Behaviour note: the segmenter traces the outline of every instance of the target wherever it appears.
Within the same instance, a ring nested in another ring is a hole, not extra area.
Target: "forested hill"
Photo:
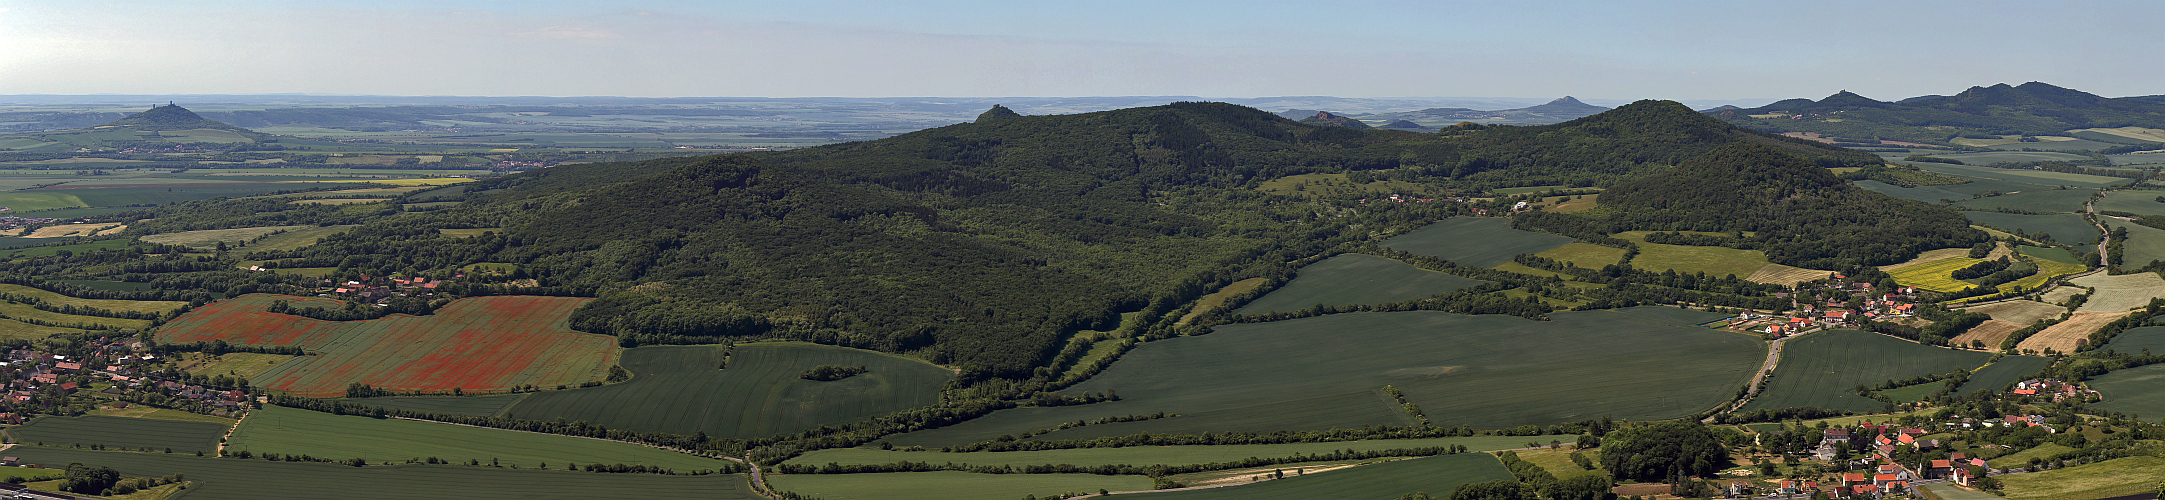
[[[724,337],[769,335],[923,355],[986,375],[1027,376],[1058,352],[1066,332],[1110,326],[1121,311],[1167,311],[1246,274],[1313,254],[1323,244],[1394,227],[1410,228],[1466,209],[1457,203],[1357,209],[1353,199],[1297,202],[1254,189],[1263,182],[1289,175],[1357,170],[1476,194],[1489,187],[1543,184],[1606,185],[1740,141],[1768,145],[1830,166],[1876,164],[1874,156],[1736,129],[1671,102],[1645,101],[1565,124],[1533,127],[1460,127],[1433,134],[1306,125],[1254,109],[1218,103],[1186,103],[1074,115],[1024,116],[994,111],[979,120],[876,140],[765,154],[563,166],[474,183],[475,197],[460,206],[380,220],[298,251],[256,254],[287,267],[338,267],[341,273],[427,272],[485,262],[512,263],[543,286],[602,297],[574,314],[574,328],[624,337],[627,343],[713,341]],[[208,206],[162,208],[150,224],[164,230],[227,224]],[[438,238],[435,227],[502,227],[502,233],[474,238]],[[318,222],[296,211],[288,223]]]
[[[1718,148],[1669,171],[1616,184],[1601,195],[1604,214],[1583,218],[1609,232],[1629,230],[1662,230],[1752,232],[1750,238],[1723,238],[1731,246],[1763,249],[1771,262],[1820,269],[1839,269],[1862,265],[1881,265],[1902,262],[1925,250],[1964,246],[1987,240],[1986,234],[1971,228],[1962,214],[1948,208],[1888,196],[1858,188],[1820,168],[1773,148],[1743,142]]]
[[[208,129],[227,130],[255,134],[253,131],[204,118],[180,106],[171,104],[163,106],[155,106],[146,111],[132,114],[118,120],[105,124],[105,126],[129,128],[143,130],[169,130]]]
[[[2031,82],[2016,86],[2001,84],[1973,87],[1953,96],[1926,96],[1891,102],[1878,101],[1844,91],[1820,100],[1791,99],[1752,109],[1709,110],[1710,114],[1743,126],[1773,131],[1809,131],[1859,141],[1883,139],[1942,143],[1966,135],[2063,135],[2072,129],[2133,126],[2165,128],[2165,104],[2141,98],[2110,98],[2039,82]]]

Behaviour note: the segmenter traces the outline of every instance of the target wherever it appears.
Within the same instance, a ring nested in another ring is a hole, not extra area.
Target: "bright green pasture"
[[[2097,187],[2127,182],[2125,178],[2027,169],[2007,169],[1982,166],[1987,164],[2044,161],[2077,161],[2089,159],[2085,156],[2065,153],[2049,152],[1997,151],[1970,153],[1938,153],[1931,156],[1958,160],[1971,165],[1958,165],[1939,163],[1913,163],[1925,170],[1972,178],[1993,179],[2049,185],[2067,185]]]
[[[2165,479],[2165,458],[2150,456],[2139,456],[2113,459],[2095,463],[2034,473],[2009,475],[2000,479],[2007,498],[2015,500],[2044,499],[2088,499],[2120,497],[2154,492]]]
[[[330,463],[276,462],[254,459],[196,457],[191,454],[145,454],[64,449],[18,448],[8,451],[29,463],[52,464],[80,463],[114,468],[129,477],[158,477],[179,473],[191,482],[186,499],[238,500],[431,498],[492,499],[697,498],[719,500],[753,500],[761,497],[751,492],[743,475],[684,476],[502,468],[456,465],[408,465],[355,467]]]
[[[1493,456],[1483,453],[1473,453],[1419,458],[1302,475],[1235,486],[1154,494],[1150,498],[1185,500],[1232,499],[1253,500],[1339,498],[1389,499],[1415,493],[1426,493],[1435,498],[1448,498],[1461,484],[1513,479],[1512,474]]]
[[[1236,314],[1254,314],[1298,311],[1318,305],[1382,304],[1422,298],[1479,285],[1482,281],[1423,270],[1396,260],[1364,254],[1343,254],[1303,267],[1294,280],[1236,310]]]
[[[1597,269],[1620,262],[1626,250],[1613,247],[1574,242],[1537,254],[1538,256],[1555,260],[1562,263],[1568,263],[1576,267]]]
[[[130,241],[122,239],[113,239],[109,240],[101,240],[85,243],[65,245],[22,248],[9,250],[0,254],[10,258],[43,257],[56,255],[59,251],[67,251],[78,254],[98,250],[117,249],[129,246]]]
[[[1963,201],[1953,204],[1957,209],[1982,211],[1999,210],[2018,210],[2032,212],[2059,213],[2069,213],[2081,211],[2087,202],[2097,191],[2093,189],[2056,189],[2039,187],[2018,192]]]
[[[63,328],[31,324],[9,319],[0,318],[0,339],[38,340],[60,333],[75,333],[82,332],[82,329]]]
[[[358,226],[354,225],[335,225],[333,226],[306,226],[281,233],[269,235],[249,245],[245,250],[252,251],[289,251],[315,244],[319,239],[347,231]]]
[[[2157,201],[2160,197],[2165,197],[2165,190],[2117,190],[2107,192],[2103,198],[2096,203],[2095,208],[2101,212],[2126,212],[2144,215],[2165,215],[2165,204]]]
[[[1127,464],[1140,466],[1201,464],[1227,462],[1253,457],[1285,457],[1328,453],[1345,450],[1368,451],[1459,445],[1465,445],[1472,451],[1490,451],[1523,448],[1530,442],[1544,442],[1571,436],[1472,436],[1443,438],[1366,440],[1358,441],[1244,445],[1172,446],[1149,446],[998,452],[973,452],[903,451],[866,448],[829,449],[811,452],[789,460],[790,464],[814,466],[835,463],[846,465],[885,464],[903,461],[966,464],[984,466],[1017,466],[1054,464],[1097,465]]]
[[[218,423],[117,417],[89,415],[76,417],[54,416],[39,417],[26,424],[9,428],[6,433],[20,444],[56,447],[86,446],[97,444],[113,448],[133,450],[143,448],[162,450],[169,448],[176,453],[215,452],[220,437],[229,427]]]
[[[508,410],[507,415],[534,420],[581,420],[617,429],[688,434],[702,432],[715,437],[748,438],[794,432],[822,425],[845,423],[908,408],[938,403],[940,390],[953,373],[921,361],[864,350],[802,343],[737,344],[724,370],[720,349],[712,346],[674,346],[637,348],[625,351],[621,364],[636,375],[628,382],[592,388],[534,393]],[[822,382],[800,379],[801,372],[820,365],[867,366],[869,372],[837,381]]]
[[[1517,255],[1537,253],[1570,243],[1572,239],[1567,237],[1513,229],[1509,218],[1489,218],[1455,217],[1436,222],[1417,230],[1384,241],[1382,245],[1387,248],[1445,259],[1461,265],[1485,268],[1508,262]]]
[[[1734,274],[1738,278],[1748,277],[1769,263],[1762,251],[1713,246],[1694,246],[1646,243],[1643,238],[1652,231],[1631,231],[1615,235],[1619,238],[1634,241],[1642,251],[1630,263],[1634,268],[1653,271],[1674,270],[1679,273],[1690,273],[1703,272],[1712,277],[1721,277]]]
[[[182,246],[199,249],[215,249],[219,243],[225,243],[231,247],[278,232],[315,228],[317,226],[301,225],[299,226],[272,226],[189,231],[141,236],[139,240],[149,243]]]
[[[138,329],[147,328],[150,324],[149,320],[128,319],[58,313],[35,308],[31,305],[0,300],[0,316],[25,320],[32,320],[61,325],[94,325],[124,329]]]
[[[388,408],[447,415],[472,416],[497,416],[520,401],[524,400],[529,394],[505,394],[503,395],[471,396],[428,396],[363,398],[347,399],[348,402]]]
[[[2101,232],[2080,215],[2069,213],[2042,215],[2029,215],[1998,212],[1966,211],[1962,214],[1974,223],[2010,231],[2020,230],[2025,236],[2036,238],[2041,234],[2049,234],[2055,242],[2073,244],[2095,243]]]
[[[526,468],[563,467],[567,464],[618,464],[660,466],[683,472],[724,467],[724,461],[634,444],[577,437],[494,429],[406,419],[379,419],[354,415],[337,415],[301,409],[271,406],[256,410],[243,421],[227,443],[228,450],[245,450],[257,453],[301,454],[330,458],[363,458],[373,463],[393,462],[434,457],[461,463],[471,460]]]
[[[2105,401],[2089,405],[2096,408],[2132,414],[2154,419],[2165,415],[2165,364],[2155,364],[2139,367],[2117,370],[2090,380],[2088,385],[2103,395]]]
[[[2155,260],[2165,260],[2165,231],[2109,217],[2100,217],[2099,219],[2115,230],[2125,228],[2128,232],[2128,239],[2120,246],[2125,255],[2122,266],[2128,268],[2140,268]]]
[[[1151,490],[1152,482],[1148,477],[1136,475],[1109,476],[1090,474],[985,474],[954,471],[860,474],[810,474],[770,475],[766,478],[771,488],[825,500],[1011,500],[1031,496],[1050,497],[1071,493],[1095,493],[1099,490],[1120,491]]]
[[[12,212],[80,207],[89,206],[78,196],[64,192],[41,190],[37,191],[12,191],[0,192],[0,205],[10,208]]]
[[[2067,249],[2055,247],[2051,248],[2024,245],[2017,247],[2017,251],[2023,255],[2035,258],[2070,264],[2083,264],[2081,260],[2077,258]]]
[[[1889,380],[1900,380],[1920,375],[1948,373],[1956,369],[1969,369],[1984,364],[1991,354],[1931,347],[1883,335],[1851,330],[1835,330],[1807,335],[1790,341],[1784,346],[1780,362],[1767,386],[1743,410],[1819,407],[1857,412],[1873,412],[1884,408],[1884,403],[1857,395],[1853,389],[1858,385],[1874,386]]]
[[[2020,380],[2039,373],[2051,364],[2052,358],[2032,356],[2007,356],[1972,373],[1967,381],[1957,389],[1957,394],[1966,394],[1981,391],[1998,391]]]
[[[1673,418],[1709,409],[1729,399],[1764,359],[1764,343],[1754,338],[1696,327],[1721,315],[1662,307],[1632,309],[1553,313],[1549,322],[1498,315],[1473,316],[1429,311],[1339,314],[1267,323],[1225,325],[1208,335],[1161,340],[1137,347],[1099,375],[1068,390],[1072,392],[1116,392],[1122,400],[1081,406],[1018,408],[952,426],[889,438],[894,444],[936,446],[973,442],[1077,420],[1167,412],[1177,417],[1087,426],[1045,434],[1042,439],[1089,438],[1140,433],[1260,432],[1411,424],[1411,420],[1380,387],[1397,386],[1437,424],[1496,428],[1610,417],[1636,419]]]
[[[2128,354],[2141,354],[2145,348],[2154,353],[2165,353],[2165,326],[2146,326],[2126,330],[2115,336],[2104,348]]]
[[[148,301],[109,299],[93,299],[79,298],[24,285],[8,284],[0,284],[0,293],[14,294],[36,298],[49,304],[61,306],[81,306],[116,311],[161,313],[174,310],[188,303],[179,301]]]

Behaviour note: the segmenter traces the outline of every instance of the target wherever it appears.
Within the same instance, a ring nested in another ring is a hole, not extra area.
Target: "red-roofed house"
[[[1845,473],[1842,477],[1842,485],[1846,487],[1865,484],[1869,484],[1869,479],[1866,475],[1859,473]]]
[[[1944,478],[1953,471],[1953,462],[1950,460],[1931,460],[1923,472],[1926,479]]]
[[[80,363],[70,362],[59,362],[54,365],[55,368],[59,370],[73,371],[77,371],[81,370],[82,366]]]
[[[1895,481],[1881,486],[1881,492],[1885,494],[1895,494],[1907,491],[1908,490],[1908,486],[1907,482],[1901,481]]]

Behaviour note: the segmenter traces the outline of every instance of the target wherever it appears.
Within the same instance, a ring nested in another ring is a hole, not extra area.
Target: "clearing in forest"
[[[2129,313],[2129,311],[2117,312],[2076,312],[2067,320],[2051,326],[2024,339],[2017,347],[2021,351],[2045,352],[2049,349],[2054,352],[2063,353],[2071,353],[2087,342],[2090,335],[2106,325]]]
[[[1570,243],[1572,238],[1550,234],[1525,231],[1512,228],[1510,218],[1453,217],[1442,220],[1408,233],[1386,240],[1381,244],[1386,248],[1445,259],[1464,266],[1487,268],[1511,261],[1516,255],[1538,253]]]
[[[1744,279],[1758,283],[1791,286],[1802,282],[1829,278],[1833,273],[1829,271],[1803,268],[1770,263]]]
[[[1244,305],[1234,312],[1243,315],[1299,311],[1320,305],[1330,306],[1383,304],[1423,298],[1480,285],[1483,281],[1421,269],[1397,260],[1364,254],[1341,254],[1301,268],[1296,278],[1277,289]]]
[[[1620,262],[1625,252],[1624,249],[1578,242],[1574,242],[1552,249],[1534,255],[1555,260],[1576,267],[1590,269],[1597,269]]]
[[[215,249],[221,242],[231,247],[276,233],[317,228],[312,225],[292,225],[203,230],[147,235],[138,238],[141,242],[189,247],[196,249]],[[249,250],[261,250],[256,247]]]
[[[1644,237],[1654,231],[1628,231],[1614,236],[1635,242],[1642,252],[1631,260],[1632,267],[1650,271],[1673,270],[1679,273],[1704,273],[1712,278],[1733,275],[1740,278],[1751,276],[1770,264],[1761,250],[1746,250],[1716,246],[1696,246],[1647,243]]]
[[[1878,267],[1881,271],[1892,272],[1901,269],[1947,259],[1967,256],[1968,249],[1960,248],[1949,248],[1926,251],[1906,262]]]
[[[310,397],[341,396],[349,384],[357,382],[387,390],[436,392],[505,390],[524,385],[540,386],[573,385],[603,378],[619,353],[614,337],[570,331],[566,325],[569,313],[589,299],[562,297],[506,296],[459,299],[426,316],[398,315],[363,321],[324,321],[267,311],[273,300],[322,301],[303,297],[252,294],[203,306],[161,327],[156,338],[161,343],[225,341],[229,344],[302,347],[313,355],[278,363],[276,367],[252,379],[255,385]]]

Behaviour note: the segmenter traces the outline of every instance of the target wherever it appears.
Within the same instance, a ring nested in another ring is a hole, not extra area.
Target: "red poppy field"
[[[568,314],[590,298],[515,296],[469,298],[454,301],[429,316],[395,315],[375,320],[335,322],[267,312],[273,300],[288,300],[299,306],[319,305],[322,299],[254,293],[200,307],[159,328],[158,342],[181,343],[221,340],[235,345],[299,346],[315,354],[284,363],[250,380],[254,385],[302,396],[340,396],[353,381],[392,391],[465,392],[501,391],[521,385],[549,387],[602,379],[620,354],[613,337],[572,331],[566,326]]]

